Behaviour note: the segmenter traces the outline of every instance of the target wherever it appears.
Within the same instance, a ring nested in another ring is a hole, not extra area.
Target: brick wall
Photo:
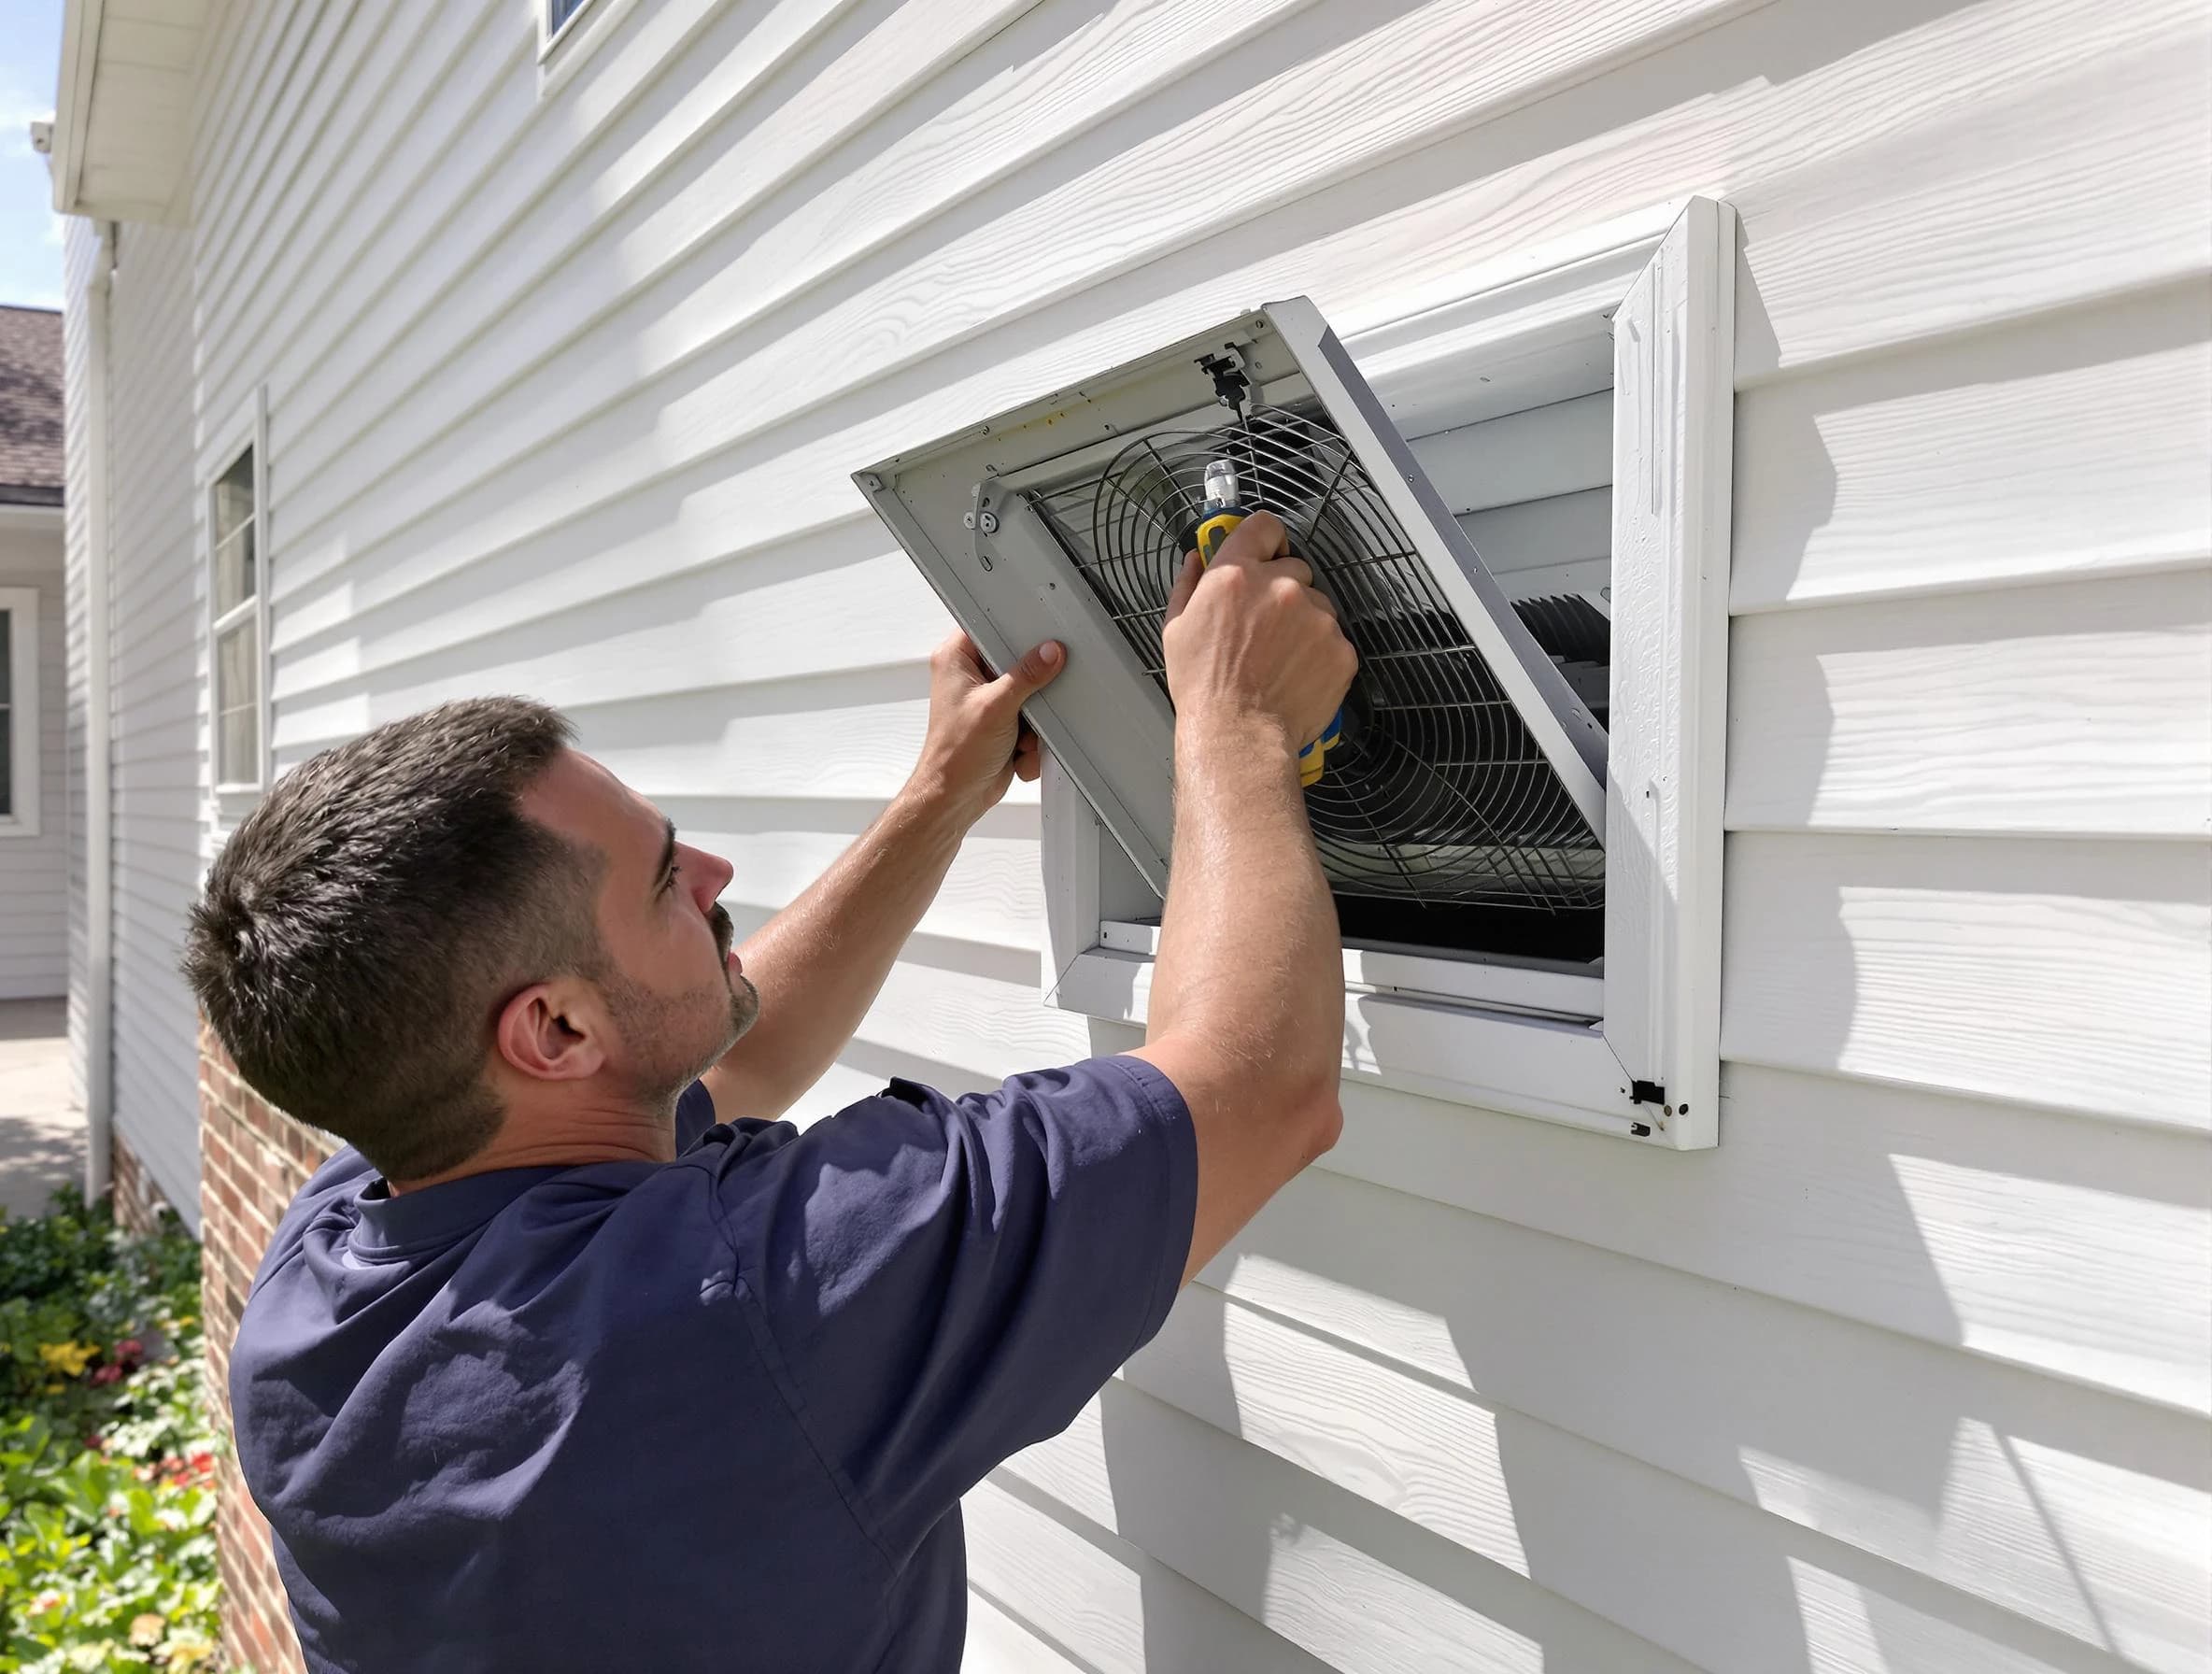
[[[113,1207],[117,1224],[132,1233],[142,1234],[152,1232],[170,1205],[121,1132],[112,1135],[110,1166]]]
[[[277,1112],[245,1085],[214,1033],[203,1024],[200,1033],[200,1087],[204,1314],[210,1391],[227,1433],[230,1419],[227,1381],[229,1354],[254,1272],[287,1204],[334,1147],[329,1139]],[[259,1674],[289,1674],[303,1667],[269,1545],[268,1528],[248,1496],[234,1459],[224,1460],[219,1483],[218,1543],[224,1588],[223,1649],[233,1667],[250,1666]]]

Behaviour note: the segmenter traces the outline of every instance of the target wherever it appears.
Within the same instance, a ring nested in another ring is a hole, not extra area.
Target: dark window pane
[[[12,611],[0,610],[0,706],[11,703],[13,695],[11,660],[12,653]]]
[[[569,19],[583,8],[588,0],[548,0],[548,34],[557,33]]]

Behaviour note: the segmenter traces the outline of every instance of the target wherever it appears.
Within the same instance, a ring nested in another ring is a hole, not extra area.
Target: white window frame
[[[1424,405],[1441,406],[1475,368],[1544,363],[1611,334],[1614,415],[1611,603],[1614,624],[1607,789],[1607,903],[1603,974],[1347,949],[1344,1077],[1681,1150],[1719,1142],[1719,972],[1737,220],[1728,205],[1697,197],[1613,230],[1595,248],[1523,262],[1520,277],[1353,333],[1346,346],[1404,430]],[[1143,1024],[1157,930],[1137,921],[1158,905],[1076,786],[1048,757],[1042,791],[1049,955],[1043,986],[1047,1002],[1108,1023]]]
[[[598,0],[580,0],[572,11],[557,25],[552,21],[555,0],[533,0],[539,30],[539,57],[545,58],[574,35],[580,22],[595,5]]]
[[[537,43],[538,96],[542,100],[552,96],[575,74],[579,64],[590,55],[594,44],[603,39],[635,6],[638,0],[584,0],[557,28],[551,22],[551,0],[531,0]]]
[[[40,834],[41,724],[39,699],[39,589],[28,587],[0,587],[0,610],[7,613],[9,642],[8,724],[10,731],[10,797],[7,813],[0,816],[0,839],[35,837]]]
[[[218,445],[203,455],[196,546],[204,609],[207,758],[209,780],[219,805],[257,799],[270,781],[271,743],[269,595],[274,554],[269,510],[266,388],[258,389],[231,424],[218,433]],[[252,459],[253,523],[256,556],[253,595],[219,616],[216,609],[214,532],[217,486],[249,448]],[[255,625],[255,743],[251,778],[224,778],[220,746],[221,712],[218,650],[219,635],[250,619]]]

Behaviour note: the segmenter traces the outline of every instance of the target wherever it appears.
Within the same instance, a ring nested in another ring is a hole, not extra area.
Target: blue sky
[[[63,0],[0,0],[0,303],[58,305],[61,300],[61,220],[50,213],[50,186],[45,160],[31,149],[27,123],[52,112],[57,75]]]

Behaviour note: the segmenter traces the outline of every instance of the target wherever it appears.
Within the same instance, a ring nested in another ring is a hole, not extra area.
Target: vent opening
[[[1603,953],[1604,856],[1599,843],[1357,457],[1315,406],[1250,407],[1229,425],[1156,429],[1133,440],[1101,468],[1032,491],[1042,520],[1152,678],[1166,688],[1159,632],[1167,597],[1204,500],[1207,466],[1225,459],[1236,467],[1244,508],[1281,516],[1359,653],[1362,662],[1325,776],[1307,790],[1308,810],[1347,942],[1548,961],[1590,962]],[[1599,720],[1603,722],[1610,628],[1601,599],[1578,591],[1513,599],[1521,621]]]

